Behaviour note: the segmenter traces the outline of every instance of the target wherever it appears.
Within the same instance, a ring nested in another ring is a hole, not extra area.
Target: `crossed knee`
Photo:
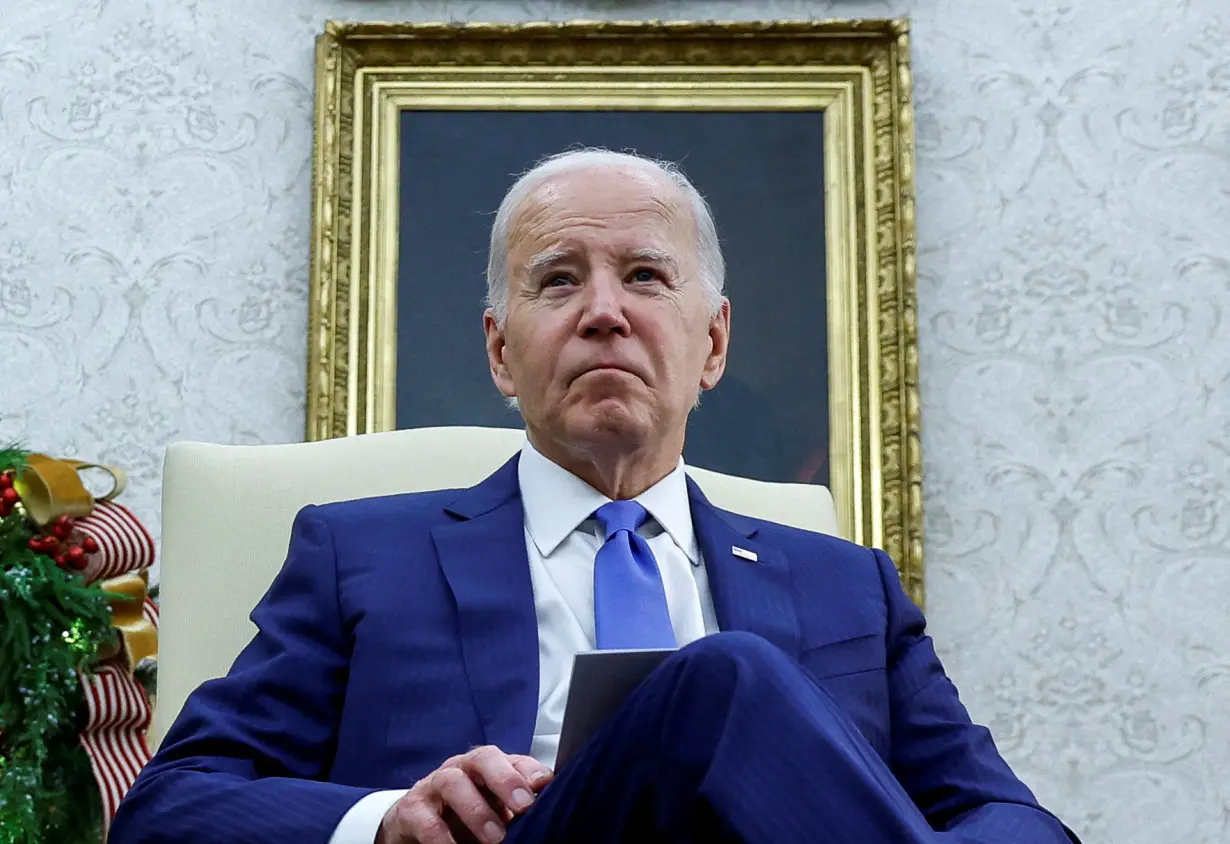
[[[674,658],[690,661],[715,662],[728,662],[735,661],[746,664],[759,664],[765,662],[775,662],[785,658],[784,654],[776,647],[758,635],[741,631],[725,631],[706,636],[693,642],[682,648]]]
[[[758,669],[779,667],[789,660],[778,648],[759,636],[745,632],[732,631],[713,634],[692,642],[671,656],[664,665],[663,669],[676,671],[679,681],[693,691],[698,684],[711,695],[719,696],[731,692],[738,681],[746,681],[761,673]]]

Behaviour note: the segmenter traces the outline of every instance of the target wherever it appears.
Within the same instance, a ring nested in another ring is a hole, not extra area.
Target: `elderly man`
[[[115,818],[111,842],[404,844],[658,841],[897,844],[929,842],[1067,842],[1070,834],[1010,772],[985,729],[971,724],[886,556],[833,538],[717,510],[686,477],[681,460],[686,420],[700,392],[718,384],[727,359],[731,309],[722,292],[724,266],[713,221],[702,196],[675,167],[607,150],[584,150],[554,156],[525,174],[510,190],[493,221],[484,327],[492,380],[524,415],[528,443],[517,457],[475,488],[308,507],[297,517],[285,567],[253,616],[260,631],[226,677],[206,684],[193,696]],[[564,768],[553,771],[573,656],[584,649],[677,647]]]

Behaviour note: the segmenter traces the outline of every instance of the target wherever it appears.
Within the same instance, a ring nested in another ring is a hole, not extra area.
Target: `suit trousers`
[[[829,694],[778,648],[751,634],[727,632],[705,637],[673,654],[633,692],[619,712],[565,765],[527,813],[511,823],[506,841],[514,844],[633,842],[743,842],[749,844],[933,844],[941,840],[883,761]]]

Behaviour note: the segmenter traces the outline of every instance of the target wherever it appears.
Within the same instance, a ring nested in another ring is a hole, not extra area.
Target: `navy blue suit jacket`
[[[515,459],[473,489],[422,493],[307,507],[296,518],[286,564],[252,617],[260,630],[226,677],[206,683],[192,696],[118,812],[111,844],[139,842],[326,842],[345,811],[372,789],[409,787],[448,757],[488,743],[512,753],[528,754],[536,718],[539,674],[537,629]],[[923,615],[903,592],[891,561],[883,554],[841,540],[719,510],[689,481],[691,511],[721,629],[754,632],[796,659],[844,708],[937,830],[969,823],[993,830],[999,817],[1018,834],[1041,809],[998,754],[987,731],[971,723],[924,632]],[[732,545],[757,553],[757,563],[734,557]]]

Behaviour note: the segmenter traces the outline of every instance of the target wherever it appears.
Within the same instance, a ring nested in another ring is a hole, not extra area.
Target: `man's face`
[[[531,435],[569,448],[681,449],[687,416],[700,390],[715,387],[724,369],[729,328],[729,305],[725,301],[716,316],[709,313],[696,257],[694,222],[677,188],[664,179],[633,169],[602,167],[553,177],[537,187],[513,214],[508,243],[509,304],[506,322],[500,327],[490,310],[485,316],[488,356],[495,384],[507,396],[516,397]]]

